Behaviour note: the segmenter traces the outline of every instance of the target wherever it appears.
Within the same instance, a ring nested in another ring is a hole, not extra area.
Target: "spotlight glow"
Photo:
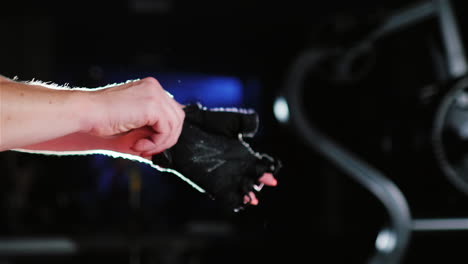
[[[375,247],[380,251],[388,253],[394,250],[394,249],[396,245],[396,239],[395,234],[391,231],[387,229],[385,229],[380,232],[379,233],[375,242]]]
[[[275,99],[273,106],[274,115],[277,120],[281,123],[285,123],[288,122],[289,118],[289,109],[288,104],[285,98],[281,96]]]

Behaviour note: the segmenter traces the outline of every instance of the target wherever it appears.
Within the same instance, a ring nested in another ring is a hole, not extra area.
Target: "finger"
[[[169,143],[170,144],[169,148],[176,144],[182,132],[184,122],[185,114],[176,101],[173,101],[173,112],[175,117],[173,120],[173,127],[172,125],[173,130],[171,134],[172,137]]]
[[[155,143],[155,148],[148,152],[147,154],[149,155],[153,155],[158,154],[172,147],[177,141],[180,134],[181,133],[176,131],[178,130],[173,129],[172,125],[168,125],[169,128],[167,132],[156,133],[151,136],[151,140]]]
[[[147,152],[146,151],[146,155],[155,155],[160,153],[167,149],[169,145],[165,143],[168,141],[169,135],[164,133],[165,134],[160,133],[162,134],[155,134],[151,136],[151,138],[154,143],[154,148]]]
[[[141,153],[151,148],[151,146],[148,146],[149,137],[153,134],[152,129],[147,127],[143,127],[130,131],[124,135],[116,138],[116,144],[121,147],[121,151],[125,152],[129,150],[135,152],[130,154],[133,154],[141,155]]]
[[[244,195],[243,202],[245,204],[249,203],[251,199],[250,199],[249,195]]]
[[[167,106],[165,113],[165,117],[164,126],[161,127],[157,126],[153,128],[157,132],[167,133],[167,137],[160,139],[159,146],[158,146],[160,150],[164,150],[172,147],[177,141],[181,133],[183,124],[184,114],[182,110],[178,105],[175,100],[170,99]]]
[[[258,205],[259,201],[258,200],[253,192],[249,192],[250,202],[251,205]]]
[[[172,100],[172,104],[175,110],[175,111],[179,117],[183,120],[185,116],[185,113],[184,108],[186,107],[175,100]]]
[[[182,133],[184,122],[183,116],[182,118],[178,124],[174,132],[174,137],[175,141],[174,144],[176,144],[179,139],[179,138]]]
[[[185,106],[181,104],[174,100],[172,100],[173,105],[175,113],[177,114],[181,122],[185,117],[185,113],[183,109]]]
[[[277,181],[274,177],[272,173],[265,173],[261,176],[263,177],[260,177],[259,182],[269,186],[277,186]]]
[[[133,150],[143,153],[144,152],[150,152],[155,149],[157,148],[156,144],[151,140],[147,138],[143,138],[138,140],[137,140],[134,146],[133,145]]]
[[[147,151],[146,154],[151,155],[153,155],[161,152],[168,148],[170,145],[166,143],[171,140],[171,132],[172,130],[170,122],[167,120],[161,120],[152,126],[154,133],[150,136],[150,140],[154,143],[153,148]]]

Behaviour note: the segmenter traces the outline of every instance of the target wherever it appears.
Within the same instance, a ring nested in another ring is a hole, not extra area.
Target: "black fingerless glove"
[[[161,167],[175,170],[188,182],[201,191],[205,192],[212,198],[237,211],[244,208],[244,195],[248,195],[249,191],[257,191],[262,188],[258,180],[266,171],[276,175],[281,165],[280,161],[265,154],[261,154],[253,151],[242,137],[254,137],[258,127],[258,116],[254,111],[224,109],[218,110],[203,108],[199,103],[184,107],[186,115],[182,131],[177,143],[172,148],[152,157],[153,163]]]

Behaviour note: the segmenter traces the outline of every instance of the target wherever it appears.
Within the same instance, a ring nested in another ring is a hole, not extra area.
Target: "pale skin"
[[[172,98],[162,87],[157,80],[151,77],[98,89],[77,89],[48,87],[48,85],[15,81],[0,75],[0,151],[23,149],[37,152],[48,151],[60,152],[71,151],[109,150],[141,157],[146,159],[171,147],[176,143],[181,132],[185,116],[182,105]],[[258,180],[266,186],[276,186],[277,182],[271,173],[266,173]],[[244,202],[257,206],[259,202],[253,191],[244,197]]]

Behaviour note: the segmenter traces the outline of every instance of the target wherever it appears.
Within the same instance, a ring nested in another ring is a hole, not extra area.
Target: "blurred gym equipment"
[[[274,110],[277,120],[288,125],[312,148],[334,164],[373,194],[385,207],[390,218],[388,226],[383,228],[378,234],[375,241],[375,253],[369,258],[368,263],[399,263],[403,261],[413,232],[458,230],[468,229],[468,218],[455,218],[423,219],[413,218],[405,196],[396,184],[377,169],[321,131],[319,126],[310,121],[305,105],[310,103],[304,91],[313,88],[334,89],[339,94],[341,85],[355,84],[368,77],[376,63],[377,55],[379,51],[377,42],[383,41],[390,35],[396,34],[400,31],[435,17],[438,21],[441,37],[445,50],[445,57],[440,68],[439,76],[444,76],[433,85],[442,87],[439,99],[435,100],[436,109],[433,119],[432,144],[436,158],[443,172],[458,190],[468,194],[468,166],[466,142],[468,135],[468,96],[467,92],[468,82],[465,77],[468,69],[462,40],[450,0],[423,1],[424,2],[397,12],[350,47],[332,49],[318,48],[306,50],[297,56],[290,67],[284,87],[274,104]],[[321,82],[306,82],[307,78],[314,80],[326,79]]]

